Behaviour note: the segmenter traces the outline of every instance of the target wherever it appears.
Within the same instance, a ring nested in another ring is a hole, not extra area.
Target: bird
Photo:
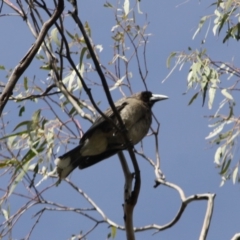
[[[120,151],[127,149],[127,146],[120,130],[119,129],[120,126],[116,116],[111,108],[108,108],[103,114],[108,118],[104,118],[103,116],[99,116],[92,125],[85,133],[81,139],[78,146],[59,157],[55,159],[56,170],[58,174],[59,179],[65,179],[75,168],[84,169],[112,156]],[[115,107],[121,118],[127,132],[127,135],[132,144],[135,145],[141,141],[147,134],[152,122],[152,106],[157,102],[163,100],[168,99],[168,96],[155,94],[149,91],[143,91],[121,99],[114,103]],[[106,119],[110,118],[113,123]]]

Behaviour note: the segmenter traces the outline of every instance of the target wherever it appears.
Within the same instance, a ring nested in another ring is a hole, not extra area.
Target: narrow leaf
[[[177,53],[176,52],[172,52],[167,59],[167,60],[166,64],[168,69],[170,66],[171,61],[174,56],[176,56]]]
[[[232,174],[233,184],[235,184],[238,179],[238,166],[236,166]]]
[[[12,134],[8,135],[3,136],[5,137],[0,138],[0,140],[2,140],[16,136],[20,136],[29,132],[26,130]]]
[[[85,54],[86,50],[87,52],[87,47],[83,47],[83,48],[80,54],[80,69],[81,67],[83,62],[83,58]]]
[[[193,102],[197,97],[199,93],[198,91],[197,93],[193,95],[193,96],[189,102],[188,105],[191,105]]]
[[[212,105],[215,97],[216,91],[217,84],[216,86],[216,84],[212,84],[212,85],[209,90],[208,95],[209,93],[208,108],[211,109],[212,109]]]
[[[222,124],[221,124],[217,127],[211,132],[209,134],[205,139],[209,139],[215,136],[223,130],[225,123],[224,121]]]
[[[229,121],[227,120],[231,120],[230,119],[233,115],[234,114],[233,110],[233,106],[228,107],[230,108],[229,114],[226,120]]]
[[[230,8],[233,1],[234,0],[228,0],[225,5],[225,11],[226,11]]]
[[[220,91],[222,92],[221,93],[229,100],[234,101],[234,100],[232,96],[227,90],[228,89],[224,89]]]
[[[66,30],[67,35],[72,39],[74,39],[74,35],[71,34],[71,33]]]
[[[52,41],[54,41],[59,48],[60,46],[61,45],[59,40],[58,37],[58,30],[59,29],[56,28],[52,29],[51,34],[51,36],[50,34]]]
[[[89,23],[88,25],[88,21],[87,23],[86,21],[84,26],[86,33],[87,31],[88,36],[91,37],[91,29]]]
[[[111,234],[113,240],[116,236],[116,233],[117,231],[115,226],[112,226],[111,229]]]
[[[19,111],[19,116],[22,116],[23,112],[25,112],[25,108],[26,107],[22,106]]]
[[[208,16],[205,16],[201,18],[197,29],[194,34],[192,38],[193,40],[196,36],[200,31],[203,26],[203,25],[208,18]]]
[[[226,165],[224,164],[222,169],[220,173],[222,175],[226,173],[230,165],[231,161],[231,159],[229,159]]]
[[[223,156],[224,152],[225,154],[226,145],[225,145],[218,147],[218,148],[215,153],[214,159],[214,163],[218,164],[219,166],[220,164],[220,160]]]
[[[227,140],[227,143],[231,143],[240,133],[239,131],[236,131],[234,135],[232,135],[230,139]]]
[[[26,173],[27,172],[30,161],[29,161],[25,164],[24,164],[20,172],[16,178],[11,185],[8,196],[9,197],[12,193],[20,181],[22,180]]]
[[[205,86],[203,88],[203,99],[202,106],[204,106],[206,98],[207,88],[208,90],[208,83],[210,82],[206,81]]]
[[[107,2],[102,6],[112,8],[114,7],[109,3]]]
[[[32,123],[32,121],[24,121],[20,123],[12,130],[14,131],[18,129],[19,127],[23,126],[27,125],[25,126],[33,124]],[[11,136],[13,135],[8,135]],[[27,127],[26,126],[26,128],[27,128]],[[15,135],[15,134],[14,133],[14,135]]]
[[[127,16],[129,12],[129,9],[130,5],[129,0],[125,0],[124,3],[124,8],[125,16]]]
[[[8,220],[9,218],[9,212],[6,210],[2,208],[1,210],[4,216],[5,220]]]
[[[229,14],[227,13],[225,14],[224,14],[221,20],[219,26],[218,33],[219,35],[224,25],[228,19],[229,18]]]
[[[26,77],[24,77],[24,87],[27,92],[28,89],[28,78]]]

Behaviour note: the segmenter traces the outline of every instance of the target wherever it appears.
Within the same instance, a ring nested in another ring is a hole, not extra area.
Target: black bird
[[[61,179],[65,178],[77,167],[83,169],[99,162],[127,148],[127,147],[121,133],[107,120],[103,116],[99,116],[87,132],[83,136],[78,146],[75,148],[54,160],[57,167],[57,173]],[[121,99],[115,103],[116,109],[121,117],[126,128],[129,139],[132,143],[134,145],[140,142],[148,132],[152,121],[152,114],[151,109],[155,102],[167,99],[169,98],[164,95],[156,95],[148,91],[144,91],[133,95],[129,97]],[[111,108],[108,108],[104,114],[114,122],[119,127],[118,121]]]

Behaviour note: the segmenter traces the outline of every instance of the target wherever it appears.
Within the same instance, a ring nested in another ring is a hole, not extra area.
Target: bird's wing
[[[110,157],[114,155],[119,151],[115,149],[111,149],[106,151],[101,154],[95,156],[83,157],[79,163],[78,165],[79,169],[83,169],[93,165]]]
[[[108,131],[108,127],[110,132],[112,129],[111,123],[104,118],[105,117],[99,116],[88,130],[84,135],[82,139],[81,138],[80,143],[84,141],[87,138],[98,128],[102,128],[105,130],[103,131]],[[120,114],[121,110],[128,104],[126,100],[128,99],[126,98],[124,99],[122,99],[115,103],[115,107],[118,113]],[[113,120],[114,120],[115,116],[113,110],[112,112],[112,108],[108,108],[104,113],[107,117]]]

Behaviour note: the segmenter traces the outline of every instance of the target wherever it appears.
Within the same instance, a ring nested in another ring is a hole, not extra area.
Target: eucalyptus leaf
[[[237,165],[233,171],[232,176],[233,183],[235,184],[238,179],[238,172],[239,168]]]
[[[234,101],[234,100],[232,96],[227,90],[228,89],[224,89],[220,91],[222,92],[221,93],[229,100]]]

